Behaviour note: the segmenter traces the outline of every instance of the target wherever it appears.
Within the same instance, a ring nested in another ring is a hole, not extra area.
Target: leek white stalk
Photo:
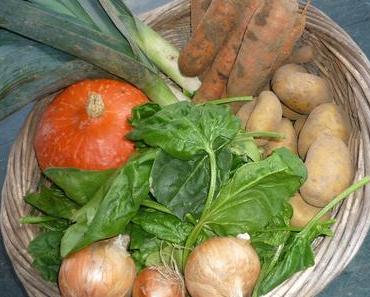
[[[149,26],[145,24],[133,15],[122,0],[98,0],[117,28],[130,43],[133,48],[137,47],[164,73],[181,87],[186,92],[192,95],[200,87],[201,83],[197,77],[192,78],[183,76],[180,71],[178,64],[179,51]]]
[[[196,77],[187,77],[181,74],[178,64],[179,51],[171,44],[150,27],[145,24],[136,18],[136,23],[140,39],[138,41],[138,45],[157,67],[169,77],[186,91],[193,95],[197,89],[198,90],[201,84],[200,80]]]

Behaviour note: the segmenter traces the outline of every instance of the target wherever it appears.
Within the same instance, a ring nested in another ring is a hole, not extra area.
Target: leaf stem
[[[24,216],[26,217],[21,217],[19,221],[20,221],[21,224],[39,224],[47,222],[55,221],[59,219],[58,218],[47,216]]]
[[[269,131],[254,131],[252,132],[246,132],[245,135],[247,137],[254,137],[261,138],[259,137],[266,138],[284,139],[285,135],[281,133]]]
[[[186,241],[184,250],[183,255],[183,268],[184,268],[191,249],[198,237],[206,221],[205,219],[207,215],[215,194],[216,187],[217,173],[217,169],[216,156],[214,151],[210,147],[206,151],[209,157],[210,167],[210,184],[206,201],[202,214],[199,221],[194,228],[190,234]]]
[[[217,168],[216,157],[215,152],[211,149],[207,149],[207,153],[209,157],[210,167],[210,184],[208,193],[205,205],[200,221],[201,221],[208,212],[209,209],[213,201],[213,200],[215,193],[216,188],[217,172]]]
[[[197,104],[197,105],[214,104],[220,105],[221,104],[226,104],[236,102],[246,102],[254,100],[252,96],[239,96],[237,97],[232,97],[222,98],[205,102]]]
[[[183,252],[182,265],[183,271],[185,268],[185,264],[186,266],[187,259],[190,254],[192,246],[193,246],[201,232],[204,223],[201,221],[199,221],[190,234],[187,239],[185,245]]]
[[[172,215],[174,214],[168,209],[168,208],[163,205],[152,200],[146,199],[144,199],[141,204],[143,206],[160,211],[161,212],[166,213]]]
[[[322,209],[320,211],[304,228],[301,232],[303,233],[307,232],[315,225],[319,222],[322,217],[338,204],[345,199],[350,195],[356,191],[370,182],[370,177],[368,176],[367,176],[355,183],[349,187],[344,191],[333,199],[329,204]]]

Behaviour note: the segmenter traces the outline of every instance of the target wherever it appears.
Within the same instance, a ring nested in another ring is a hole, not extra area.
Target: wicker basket
[[[344,106],[351,119],[353,131],[350,141],[350,148],[357,168],[356,179],[369,174],[370,148],[369,132],[370,128],[370,64],[360,49],[344,31],[329,18],[318,10],[312,7],[308,10],[308,23],[304,37],[305,41],[313,45],[317,52],[313,67],[329,80],[337,102]],[[21,200],[26,192],[34,190],[40,177],[40,173],[34,154],[32,142],[36,124],[43,107],[50,98],[46,98],[37,104],[25,123],[21,132],[13,146],[9,157],[8,170],[2,194],[1,229],[5,245],[16,272],[30,296],[60,296],[56,286],[45,282],[31,266],[32,259],[27,251],[28,244],[37,232],[37,228],[29,226],[21,226],[18,221],[20,217],[29,214],[30,208]],[[334,229],[336,235],[332,238],[326,238],[315,242],[316,266],[297,274],[272,292],[267,296],[315,296],[335,277],[343,270],[358,250],[366,235],[370,225],[370,187],[366,187],[348,199],[332,215],[338,219]],[[190,35],[190,9],[188,0],[178,0],[148,13],[141,17],[180,48]]]

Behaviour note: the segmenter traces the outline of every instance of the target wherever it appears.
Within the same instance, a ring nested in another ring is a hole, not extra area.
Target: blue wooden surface
[[[370,37],[369,33],[370,23],[370,0],[313,0],[313,4],[320,8],[330,16],[347,31],[360,46],[367,55],[370,56]],[[363,245],[359,252],[354,259],[342,274],[333,281],[320,295],[321,297],[344,296],[364,297],[370,295],[370,234]],[[7,158],[11,145],[21,126],[25,117],[32,106],[29,106],[4,121],[0,122],[0,185],[2,185],[6,170]],[[12,268],[9,260],[5,252],[1,239],[0,240],[0,297],[25,297],[27,296],[16,276]],[[136,12],[140,12],[148,10],[165,3],[169,2],[169,0],[126,0],[126,3]]]

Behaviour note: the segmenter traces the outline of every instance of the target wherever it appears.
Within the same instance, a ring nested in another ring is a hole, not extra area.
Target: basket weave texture
[[[328,79],[334,93],[336,102],[344,107],[350,118],[352,126],[352,133],[349,144],[356,169],[356,180],[370,174],[370,72],[370,64],[363,52],[343,30],[328,17],[314,7],[308,9],[308,23],[303,39],[315,48],[316,54],[312,68]],[[29,295],[37,297],[60,297],[57,287],[42,280],[38,273],[31,265],[32,259],[27,250],[28,244],[39,230],[31,225],[23,226],[19,224],[19,218],[30,213],[31,208],[23,202],[23,196],[28,192],[36,189],[40,177],[40,173],[34,153],[32,143],[38,118],[47,102],[51,100],[51,96],[38,102],[26,121],[10,152],[7,175],[2,192],[1,211],[1,230],[6,248],[16,272]],[[338,220],[334,227],[335,237],[321,239],[315,242],[316,265],[306,271],[299,273],[267,295],[276,297],[285,296],[303,297],[315,296],[335,277],[344,269],[359,249],[370,227],[370,187],[365,187],[345,201],[332,215]],[[151,26],[178,47],[182,47],[190,35],[190,9],[189,0],[178,0],[140,16]]]

